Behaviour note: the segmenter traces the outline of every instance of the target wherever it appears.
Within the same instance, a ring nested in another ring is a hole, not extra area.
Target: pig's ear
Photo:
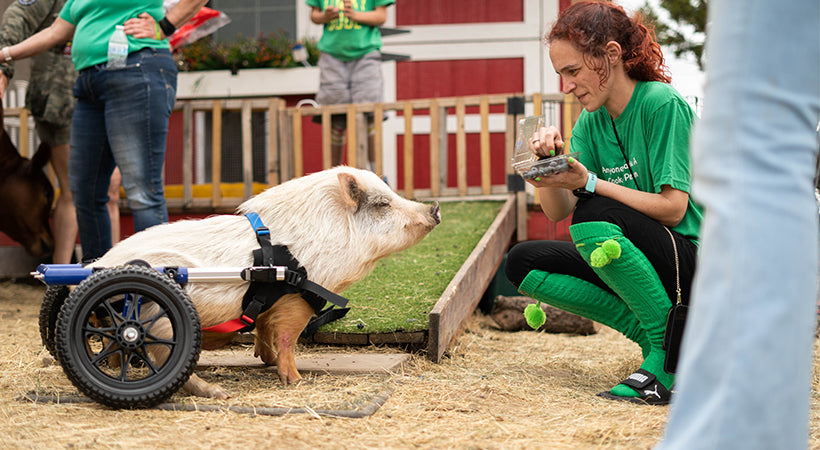
[[[342,172],[337,175],[339,180],[343,199],[345,203],[352,207],[358,207],[364,197],[364,192],[360,189],[359,184],[355,177],[351,173]]]

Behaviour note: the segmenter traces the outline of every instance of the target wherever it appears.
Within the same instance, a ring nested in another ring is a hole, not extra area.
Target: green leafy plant
[[[240,36],[234,41],[229,43],[218,43],[209,36],[175,50],[174,56],[180,71],[223,70],[230,70],[234,73],[241,69],[262,68],[288,68],[301,67],[301,64],[293,60],[293,48],[297,41],[291,40],[285,32],[275,32],[268,35],[255,38]],[[315,39],[304,39],[302,43],[308,52],[308,64],[317,65],[320,53]]]

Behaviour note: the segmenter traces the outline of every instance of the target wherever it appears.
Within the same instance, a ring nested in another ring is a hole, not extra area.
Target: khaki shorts
[[[70,141],[70,135],[71,125],[69,124],[64,126],[56,125],[50,122],[39,120],[35,118],[36,131],[41,141],[53,148],[62,145],[68,145]]]

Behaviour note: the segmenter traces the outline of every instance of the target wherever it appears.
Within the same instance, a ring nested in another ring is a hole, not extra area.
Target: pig
[[[54,188],[42,169],[50,159],[50,147],[42,143],[31,159],[21,157],[4,128],[0,128],[0,182],[0,230],[22,246],[30,255],[42,260],[46,259],[53,252],[54,240],[49,220],[54,197]],[[3,119],[3,110],[0,104],[0,124]]]
[[[270,230],[272,245],[284,244],[306,270],[310,280],[336,293],[368,274],[380,258],[413,246],[442,221],[438,204],[428,205],[401,198],[373,172],[342,166],[338,166],[272,187],[242,203],[236,212],[240,214],[255,212]],[[155,267],[174,266],[198,268],[249,267],[253,265],[252,251],[259,247],[255,232],[244,215],[217,215],[198,220],[183,220],[146,229],[120,242],[91,265],[95,267],[114,267],[136,259],[143,260]],[[294,346],[314,311],[299,294],[285,294],[272,307],[257,318],[254,353],[267,365],[276,365],[280,381],[287,386],[302,380],[295,366]],[[242,312],[242,299],[248,283],[192,283],[184,287],[197,310],[203,329],[238,317]],[[194,395],[215,398],[227,398],[229,393],[193,374],[182,388]],[[236,333],[219,333],[203,332],[202,349],[215,349],[230,343]]]

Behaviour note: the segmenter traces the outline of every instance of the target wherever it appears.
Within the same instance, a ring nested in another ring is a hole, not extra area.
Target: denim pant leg
[[[709,3],[710,28],[707,45],[709,59],[703,116],[696,128],[693,152],[693,194],[705,207],[698,271],[695,278],[693,297],[666,434],[659,449],[804,449],[808,447],[810,392],[818,274],[818,210],[813,194],[813,178],[818,147],[817,125],[820,114],[820,5],[817,0],[714,0]]]
[[[76,209],[76,218],[78,223],[80,240],[83,252],[83,262],[99,258],[112,246],[111,225],[109,213],[106,205],[109,199],[108,191],[111,175],[115,167],[105,131],[104,111],[102,105],[95,102],[88,95],[92,77],[90,73],[84,73],[79,76],[74,89],[78,101],[73,114],[70,142],[69,173],[69,184]]]
[[[175,99],[177,71],[171,54],[167,51],[145,49],[129,55],[126,67],[122,69],[105,71],[106,78],[104,87],[106,132],[113,156],[122,174],[122,184],[133,215],[135,232],[168,221],[162,178],[162,170],[165,156],[168,121]]]

